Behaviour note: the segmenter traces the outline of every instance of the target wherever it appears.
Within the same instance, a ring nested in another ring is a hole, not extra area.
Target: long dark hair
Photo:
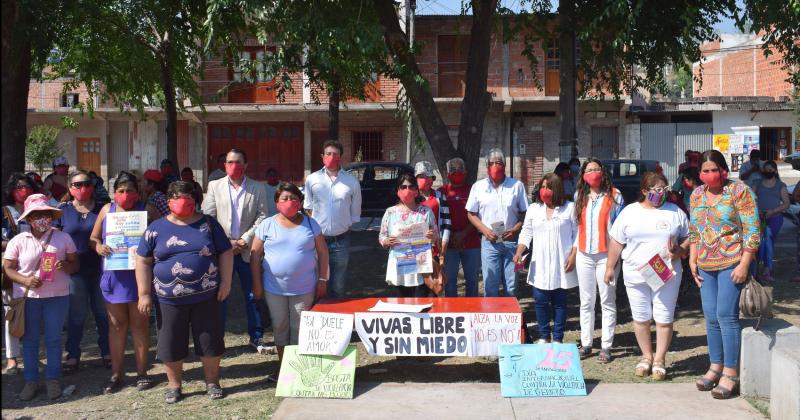
[[[543,203],[539,195],[539,191],[544,183],[544,181],[547,181],[547,187],[553,191],[552,202],[553,206],[557,207],[562,205],[568,201],[565,194],[562,181],[560,177],[554,173],[550,172],[543,175],[540,181],[536,185],[534,189],[534,193],[532,196],[533,201],[537,203]]]
[[[576,187],[576,197],[575,201],[576,213],[578,223],[580,225],[582,212],[586,204],[586,200],[590,192],[590,186],[583,179],[586,168],[589,163],[595,163],[600,166],[601,172],[603,176],[601,184],[601,191],[606,192],[607,194],[605,199],[612,199],[611,195],[613,194],[613,184],[608,173],[599,159],[592,157],[590,157],[583,163],[579,174],[577,174],[578,179]]]
[[[20,180],[25,181],[30,186],[33,191],[33,194],[41,192],[40,191],[39,185],[29,176],[20,172],[13,172],[10,176],[6,185],[6,193],[5,197],[6,201],[6,204],[12,205],[15,203],[13,195],[15,188],[17,184]]]
[[[702,153],[700,164],[702,167],[702,164],[708,161],[713,162],[717,165],[720,171],[730,172],[725,158],[722,153],[717,150],[713,150],[708,150]]]

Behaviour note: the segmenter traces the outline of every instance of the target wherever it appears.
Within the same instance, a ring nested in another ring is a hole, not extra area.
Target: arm
[[[571,247],[570,252],[565,263],[565,272],[572,272],[575,268],[576,257],[577,251],[577,246],[576,246],[578,231],[576,214],[573,203],[570,207],[570,220],[569,218],[571,233],[570,239]]]
[[[391,207],[386,210],[381,223],[381,227],[379,235],[379,244],[384,247],[389,248],[398,244],[399,243],[396,237],[389,236],[390,213],[393,207]]]
[[[313,217],[312,215],[313,209],[312,211],[313,205],[313,190],[311,184],[311,176],[306,178],[304,185],[304,189],[303,191],[305,196],[304,198],[303,207],[309,217]]]
[[[799,202],[800,202],[800,180],[796,185],[794,189],[793,194],[794,201]]]
[[[233,253],[232,249],[229,249],[219,255],[219,266],[220,284],[217,297],[218,301],[224,301],[228,296],[230,292],[232,280],[233,262]],[[262,284],[254,278],[253,284]]]
[[[315,237],[315,247],[317,255],[318,269],[319,277],[316,289],[316,296],[318,300],[327,296],[327,281],[330,275],[329,270],[330,269],[329,262],[329,255],[326,242],[323,235],[320,234]]]
[[[360,185],[358,181],[359,180],[355,180],[355,185],[351,202],[350,215],[351,213],[351,222],[354,224],[360,222],[362,199]]]
[[[55,268],[64,272],[68,274],[72,274],[78,272],[80,268],[80,263],[76,252],[67,252],[65,261],[57,261]]]
[[[731,278],[734,283],[743,283],[747,278],[749,266],[760,245],[760,224],[755,196],[751,189],[741,184],[741,188],[736,193],[734,205],[739,218],[742,230],[741,234],[744,250],[741,260],[731,274]]]
[[[517,264],[521,262],[522,256],[528,248],[530,243],[531,243],[533,231],[532,220],[535,209],[534,207],[530,207],[526,213],[520,230],[521,230],[518,240],[518,244],[513,261]]]
[[[440,215],[439,221],[442,240],[440,259],[444,259],[448,248],[451,234],[451,222],[449,206],[444,194],[439,194],[440,198],[440,205],[439,209]]]
[[[3,266],[5,273],[12,281],[28,288],[37,288],[42,285],[42,281],[36,275],[24,276],[18,272],[18,261],[15,257],[14,259],[4,259]]]
[[[497,240],[497,237],[494,232],[483,224],[476,212],[469,212],[468,210],[467,216],[468,220],[475,228],[477,230],[486,237],[486,239],[493,242]]]
[[[616,239],[611,238],[608,248],[608,254],[606,266],[606,271],[604,281],[607,284],[612,284],[615,280],[615,267],[619,260],[620,255],[624,247],[624,245],[616,241]]]
[[[255,237],[252,242],[250,257],[250,267],[253,280],[252,285],[253,294],[256,299],[262,299],[264,291],[262,281],[262,261],[264,253],[264,242],[260,237]]]
[[[147,215],[148,220],[148,224],[152,222],[161,218],[161,212],[152,204],[148,202],[146,205],[146,209],[148,216]]]
[[[241,245],[244,247],[250,246],[255,236],[256,229],[267,216],[267,209],[266,192],[259,184],[254,190],[256,191],[255,196],[257,206],[255,210],[256,212],[256,218],[252,226],[239,237],[246,243]]]
[[[101,256],[106,257],[112,254],[112,249],[103,243],[102,234],[102,229],[105,217],[111,204],[106,204],[99,213],[89,239],[89,247]]]
[[[136,254],[135,274],[138,293],[138,302],[137,306],[140,312],[144,315],[149,315],[152,307],[151,285],[152,285],[154,257],[145,257]]]
[[[217,213],[216,200],[213,188],[214,181],[208,183],[207,191],[204,197],[201,208],[203,213],[214,218],[217,218]]]
[[[517,217],[518,221],[509,229],[503,233],[503,240],[511,240],[516,237],[521,229],[522,225],[528,206],[524,185],[518,181],[515,185],[515,193],[514,208],[518,213]]]

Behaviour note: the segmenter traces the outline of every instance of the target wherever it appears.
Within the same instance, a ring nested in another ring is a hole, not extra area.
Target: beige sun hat
[[[22,221],[31,213],[37,211],[49,211],[53,213],[53,218],[56,219],[61,217],[63,213],[60,209],[53,207],[48,204],[48,198],[42,194],[32,194],[25,199],[24,206],[24,211],[17,220],[18,223]]]

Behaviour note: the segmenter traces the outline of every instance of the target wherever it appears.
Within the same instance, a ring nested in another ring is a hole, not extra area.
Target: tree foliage
[[[63,154],[63,149],[58,145],[57,136],[61,130],[57,127],[46,125],[38,125],[31,128],[25,146],[25,156],[27,161],[37,167],[39,173],[41,174],[45,166],[50,165],[53,160]]]

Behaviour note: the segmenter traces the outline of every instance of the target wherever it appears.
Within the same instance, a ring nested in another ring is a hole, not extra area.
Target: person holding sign
[[[681,282],[682,268],[679,260],[689,250],[687,215],[676,205],[665,200],[669,191],[666,178],[657,172],[647,172],[642,175],[640,186],[640,200],[625,207],[615,221],[609,233],[611,238],[606,266],[604,282],[608,285],[614,284],[617,273],[615,269],[621,255],[623,262],[622,269],[634,323],[634,332],[643,356],[635,371],[636,376],[649,376],[652,372],[652,378],[659,381],[667,378],[665,359],[672,338],[674,313]],[[651,320],[656,322],[656,350],[654,355],[652,347]]]
[[[123,171],[118,174],[114,184],[114,193],[113,202],[105,205],[99,213],[90,237],[89,244],[100,256],[104,257],[104,268],[100,281],[100,288],[106,302],[109,324],[109,344],[111,356],[111,378],[104,388],[104,393],[114,393],[120,389],[122,382],[126,341],[129,328],[132,336],[137,370],[137,389],[141,391],[151,388],[153,383],[147,374],[149,343],[150,339],[148,317],[137,310],[138,292],[134,269],[110,269],[109,264],[110,257],[116,252],[108,243],[108,229],[106,221],[110,214],[132,212],[131,216],[139,217],[142,213],[132,214],[138,212],[147,212],[147,219],[152,220],[159,218],[160,214],[157,209],[141,200],[138,181],[133,174]],[[136,226],[136,230],[140,229],[143,233],[146,226]],[[133,257],[128,249],[128,258]]]
[[[158,359],[164,363],[168,381],[165,397],[166,403],[176,403],[181,397],[181,383],[184,360],[188,354],[188,345],[190,330],[194,343],[195,353],[202,361],[207,393],[212,400],[222,398],[224,394],[219,382],[219,365],[221,356],[225,350],[221,302],[228,296],[231,287],[233,264],[232,247],[223,229],[217,221],[196,211],[197,202],[203,194],[192,182],[176,181],[169,185],[167,193],[170,214],[152,223],[144,233],[137,250],[136,263],[136,277],[138,289],[138,309],[142,316],[150,316],[152,305],[151,285],[158,300],[157,323],[158,332],[157,351]]]
[[[739,307],[740,293],[747,279],[750,264],[754,259],[760,244],[760,226],[755,196],[751,189],[743,183],[727,180],[728,167],[724,157],[718,150],[708,150],[702,155],[700,176],[705,185],[695,190],[692,195],[690,236],[691,248],[689,263],[695,281],[700,288],[701,297],[706,326],[710,365],[708,372],[695,383],[699,391],[712,391],[713,398],[726,399],[738,393],[738,372],[741,341],[741,328],[739,320]]]
[[[62,332],[69,308],[70,275],[80,269],[75,245],[70,236],[52,227],[53,221],[62,216],[62,211],[48,205],[48,198],[42,194],[32,194],[26,198],[23,212],[16,222],[26,221],[31,227],[31,231],[20,232],[8,242],[3,256],[5,273],[13,283],[13,298],[26,298],[24,309],[25,332],[22,337],[25,385],[19,395],[20,400],[30,401],[38,391],[39,373],[39,342],[43,330],[47,359],[45,375],[48,399],[56,399],[62,395],[59,380],[61,376]]]
[[[379,237],[379,243],[390,250],[386,274],[386,282],[397,287],[398,292],[401,297],[427,297],[430,291],[423,281],[423,274],[432,272],[431,261],[424,261],[424,259],[432,258],[431,243],[438,241],[438,230],[432,210],[420,204],[419,189],[415,178],[410,174],[402,174],[397,187],[398,204],[387,209],[383,217]],[[430,269],[422,267],[427,265]]]
[[[597,360],[601,363],[611,362],[611,349],[613,342],[617,316],[616,299],[616,286],[603,282],[607,263],[609,238],[608,232],[625,204],[621,192],[613,187],[609,174],[603,167],[600,160],[590,157],[581,168],[578,180],[575,204],[578,229],[577,244],[576,270],[579,283],[580,305],[581,343],[580,353],[582,357],[590,357],[592,350],[592,345],[595,322],[595,305],[599,289],[602,316],[601,347]]]
[[[329,276],[329,257],[326,242],[319,224],[312,218],[299,212],[304,198],[297,185],[285,182],[279,184],[272,198],[276,204],[277,214],[266,219],[258,225],[251,249],[250,264],[252,275],[255,280],[253,284],[253,292],[256,299],[262,299],[266,294],[266,301],[273,324],[273,334],[279,357],[282,358],[284,346],[298,344],[301,312],[310,309],[315,298],[322,298],[326,296]]]
[[[566,290],[578,286],[578,279],[575,271],[576,249],[574,245],[578,230],[573,203],[566,198],[561,178],[553,173],[544,174],[538,185],[538,194],[534,195],[534,203],[527,209],[513,263],[523,264],[523,255],[530,245],[531,264],[528,274],[528,283],[532,285],[539,333],[539,343],[559,343],[563,341],[567,317],[566,312]],[[551,314],[553,319],[552,336],[550,327]]]
[[[484,296],[489,297],[501,296],[501,283],[504,289],[504,296],[514,297],[516,288],[516,274],[513,259],[517,244],[517,237],[522,227],[525,212],[528,207],[525,188],[521,182],[505,175],[505,157],[500,149],[492,149],[487,158],[487,167],[488,177],[478,181],[472,186],[466,206],[469,221],[483,236],[481,243],[481,258],[484,286]]]

